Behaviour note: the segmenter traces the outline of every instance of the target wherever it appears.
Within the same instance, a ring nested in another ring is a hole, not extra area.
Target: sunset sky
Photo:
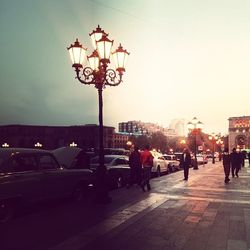
[[[204,132],[228,132],[228,117],[250,115],[250,106],[249,102],[250,86],[250,0],[106,0],[1,0],[0,1],[0,81],[1,85],[0,112],[0,124],[71,125],[77,125],[93,123],[98,124],[98,99],[97,90],[92,86],[81,85],[76,79],[66,48],[78,38],[83,45],[88,48],[88,54],[92,53],[92,46],[88,34],[99,25],[114,39],[114,50],[120,43],[130,52],[123,83],[117,87],[107,87],[104,91],[104,125],[117,127],[118,122],[133,120],[158,123],[163,126],[168,126],[172,119],[183,118],[189,121],[195,116],[204,123]]]

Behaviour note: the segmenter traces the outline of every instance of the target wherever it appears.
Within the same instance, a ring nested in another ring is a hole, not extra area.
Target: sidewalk
[[[220,162],[216,162],[216,164],[209,163],[204,166],[199,166],[199,170],[190,169],[189,177],[189,181],[183,181],[183,171],[150,180],[153,188],[150,192],[143,193],[140,188],[134,187],[127,189],[116,190],[111,193],[113,200],[108,209],[115,208],[109,217],[77,235],[68,239],[51,249],[55,250],[118,249],[127,249],[131,250],[136,249],[163,249],[222,250],[226,249],[231,250],[245,250],[250,249],[250,169],[248,165],[239,172],[239,178],[231,178],[230,184],[224,184],[224,175],[222,166]],[[121,204],[122,199],[128,203]],[[128,197],[123,199],[120,197]]]

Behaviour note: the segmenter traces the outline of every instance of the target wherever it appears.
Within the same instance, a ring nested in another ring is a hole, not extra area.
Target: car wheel
[[[118,176],[116,179],[116,187],[119,188],[123,187],[124,185],[124,180],[122,176]]]
[[[8,201],[1,201],[0,204],[0,222],[6,222],[12,218],[14,213],[14,202],[10,201],[6,200]]]
[[[84,197],[85,199],[86,190],[84,185],[82,184],[78,184],[74,189],[72,195],[72,197],[75,202],[79,202],[83,201]]]
[[[157,177],[160,177],[161,175],[161,171],[159,165],[157,168]]]

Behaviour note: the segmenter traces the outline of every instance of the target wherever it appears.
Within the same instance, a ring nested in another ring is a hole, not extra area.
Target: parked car
[[[154,175],[161,176],[163,172],[164,173],[167,173],[168,171],[168,167],[165,161],[165,159],[162,154],[156,151],[153,150],[149,152],[153,153],[152,154],[154,158],[153,161],[153,166],[151,170],[152,174]]]
[[[107,169],[107,175],[108,183],[110,188],[119,188],[124,186],[129,183],[130,169],[129,164],[129,160],[128,156],[124,155],[105,155],[104,158],[104,163]],[[97,157],[93,157],[90,161],[90,168],[95,174],[99,165],[99,156],[95,156]]]
[[[172,155],[164,154],[163,157],[165,158],[165,162],[168,168],[168,171],[171,172],[177,171],[180,170],[180,163],[177,159],[175,155],[171,154]]]
[[[198,165],[205,164],[209,163],[208,162],[208,159],[206,155],[198,154],[197,155],[197,161]]]
[[[21,206],[47,199],[52,199],[69,196],[79,201],[84,199],[84,195],[87,190],[89,185],[93,183],[93,172],[88,169],[66,169],[61,166],[51,152],[45,150],[37,149],[11,148],[2,148],[0,151],[0,221],[3,222],[11,218],[15,211]]]

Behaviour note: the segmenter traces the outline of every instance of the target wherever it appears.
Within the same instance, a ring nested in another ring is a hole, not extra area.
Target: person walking
[[[191,164],[191,156],[189,151],[188,148],[185,148],[183,151],[183,153],[180,160],[180,164],[184,171],[184,179],[182,180],[188,180],[189,173],[189,169]]]
[[[141,162],[141,155],[139,151],[139,147],[138,146],[134,146],[134,150],[132,152],[129,157],[130,175],[129,186],[131,186],[136,183],[136,184],[140,185],[141,183],[141,171],[142,167]]]
[[[147,186],[147,190],[151,190],[150,182],[151,174],[151,169],[153,166],[153,156],[150,151],[149,152],[150,146],[148,145],[146,145],[144,150],[141,154],[142,173],[142,178],[141,187],[144,193],[145,191],[145,186]]]
[[[240,153],[236,151],[236,148],[233,148],[232,152],[230,156],[231,158],[232,176],[234,179],[235,175],[239,178],[238,173],[241,167],[242,162]]]
[[[223,182],[228,183],[230,181],[229,177],[230,173],[231,159],[228,149],[229,148],[225,148],[224,152],[222,156],[222,160],[225,176],[225,181]]]

